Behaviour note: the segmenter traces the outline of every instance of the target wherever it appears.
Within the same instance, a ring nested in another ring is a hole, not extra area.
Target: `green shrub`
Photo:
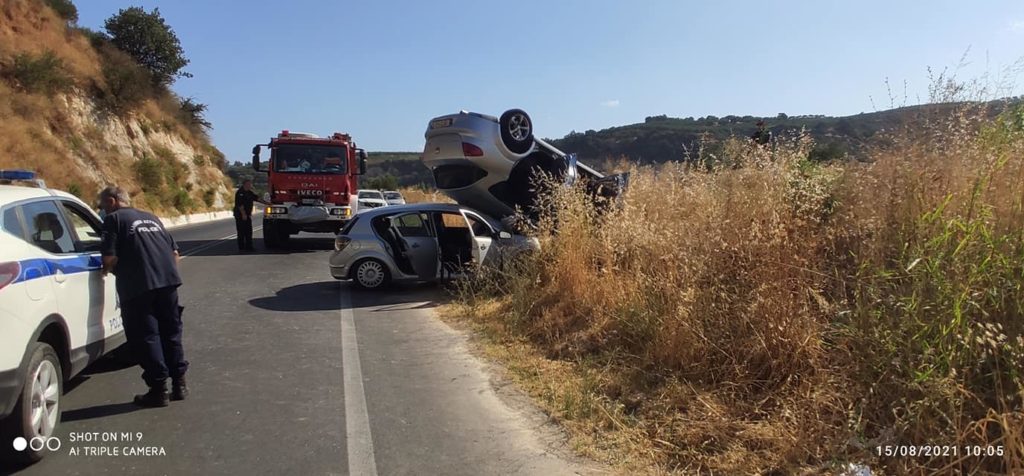
[[[180,188],[174,188],[172,192],[172,200],[174,208],[182,212],[186,212],[191,211],[194,207],[194,202],[187,190]]]
[[[206,189],[203,194],[203,200],[207,207],[213,207],[216,201],[217,193],[216,189]]]
[[[104,86],[98,96],[99,102],[108,110],[119,113],[129,111],[147,98],[152,96],[154,91],[148,72],[143,68],[136,64],[132,58],[118,50],[108,43],[104,43],[97,50],[100,54],[103,70]]]
[[[135,171],[144,192],[153,193],[158,193],[163,189],[165,178],[164,170],[160,162],[147,155],[143,155],[135,165]]]
[[[83,193],[81,187],[76,183],[70,183],[67,188],[67,192],[81,199],[83,198]]]
[[[76,23],[78,20],[78,11],[75,5],[69,0],[44,0],[45,4],[55,11],[58,15],[69,23]]]
[[[68,90],[74,84],[62,60],[53,51],[47,51],[39,55],[35,55],[27,53],[21,53],[15,56],[10,75],[18,87],[29,92],[51,94]]]
[[[191,129],[196,132],[204,133],[212,127],[211,123],[205,119],[204,115],[207,109],[207,105],[195,101],[191,98],[180,99],[180,106],[177,114],[181,122],[187,125]]]
[[[68,137],[68,144],[72,151],[78,152],[82,150],[85,144],[83,140],[80,136],[76,135],[72,135]]]

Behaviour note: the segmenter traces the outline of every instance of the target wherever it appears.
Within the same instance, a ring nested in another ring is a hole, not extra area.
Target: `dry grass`
[[[403,196],[407,203],[454,203],[451,198],[435,189],[429,189],[421,187],[405,187],[398,190]]]
[[[0,66],[6,67],[10,65],[15,54],[20,53],[39,54],[50,51],[65,62],[73,76],[79,80],[79,86],[85,87],[101,77],[100,63],[98,57],[86,37],[68,29],[65,20],[59,17],[53,10],[43,7],[39,0],[4,0],[0,6]]]
[[[771,151],[734,140],[724,145],[726,157],[702,158],[729,168],[678,165],[633,169],[633,181],[622,207],[599,216],[579,190],[557,191],[546,205],[542,251],[520,263],[517,271],[477,281],[461,290],[461,304],[448,311],[469,318],[496,342],[511,346],[513,372],[573,434],[579,447],[630,470],[764,474],[834,472],[847,462],[864,462],[890,473],[1024,472],[1024,437],[1022,433],[1024,386],[1024,109],[1018,108],[993,121],[968,104],[949,116],[924,118],[912,129],[895,133],[870,156],[870,163],[818,164],[806,160],[813,143],[804,137],[783,138]],[[960,457],[878,457],[876,448],[886,445],[960,445]],[[962,445],[1000,446],[1004,456],[964,457]]]

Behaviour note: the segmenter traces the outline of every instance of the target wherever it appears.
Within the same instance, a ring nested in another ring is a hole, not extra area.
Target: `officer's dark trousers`
[[[243,220],[238,217],[235,218],[237,235],[237,240],[239,249],[252,249],[252,237],[253,233],[252,220],[251,215],[249,220]]]
[[[163,385],[168,377],[175,378],[183,376],[188,368],[188,363],[185,359],[182,343],[182,331],[181,308],[178,303],[177,287],[172,286],[149,291],[129,300],[121,302],[124,328],[129,347],[143,369],[142,377],[150,387]]]

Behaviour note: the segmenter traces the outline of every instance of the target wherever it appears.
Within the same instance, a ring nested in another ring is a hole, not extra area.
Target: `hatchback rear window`
[[[350,231],[354,226],[359,219],[359,217],[355,216],[348,221],[340,231],[340,235],[348,235]]]

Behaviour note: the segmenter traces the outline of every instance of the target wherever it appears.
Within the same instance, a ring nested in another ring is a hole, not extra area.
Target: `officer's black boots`
[[[189,390],[184,375],[176,379],[172,379],[172,389],[170,397],[171,400],[179,401],[184,400],[189,396]]]
[[[166,384],[161,384],[157,386],[151,387],[147,393],[134,396],[134,404],[145,407],[165,407],[169,405],[169,397],[167,391]]]

